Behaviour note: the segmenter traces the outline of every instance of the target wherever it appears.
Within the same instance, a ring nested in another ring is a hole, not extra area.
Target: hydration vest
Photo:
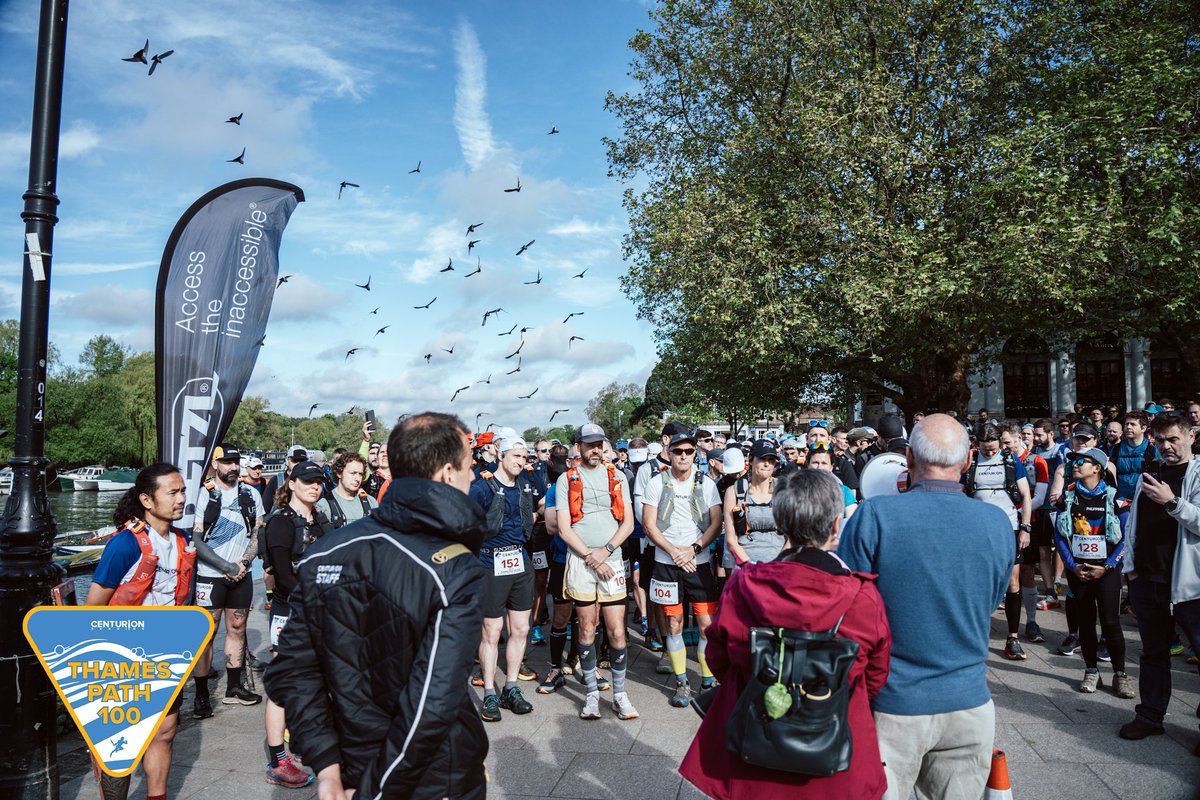
[[[330,522],[333,528],[337,529],[347,524],[348,520],[341,507],[340,502],[335,495],[335,491],[325,488],[322,495],[330,508]],[[371,510],[367,492],[361,489],[357,492],[357,498],[361,504],[364,517],[369,515]]]
[[[568,470],[568,501],[571,521],[573,525],[583,518],[583,483],[581,474],[577,466]],[[621,489],[620,474],[614,464],[607,463],[610,500],[610,509],[615,520],[619,523],[624,522],[624,503]]]
[[[329,520],[318,508],[313,507],[313,519],[310,523],[288,505],[271,512],[265,519],[265,523],[259,531],[259,551],[264,563],[264,573],[273,573],[266,543],[266,533],[268,525],[274,517],[290,518],[294,527],[291,551],[291,559],[293,564],[299,561],[309,545],[333,528]]]
[[[535,522],[537,500],[540,495],[531,477],[522,472],[517,476],[515,485],[520,491],[519,507],[524,535],[528,542]],[[489,530],[494,534],[498,534],[502,530],[505,511],[505,487],[498,481],[493,473],[481,470],[480,476],[493,492],[492,500],[487,510],[487,521]]]
[[[697,469],[694,473],[690,498],[690,506],[692,519],[702,531],[707,528],[710,520],[709,510],[704,501],[704,480],[708,479]],[[657,524],[660,531],[665,530],[669,525],[675,498],[674,481],[669,471],[665,471],[659,475],[662,482],[662,491],[658,505]]]
[[[205,509],[202,532],[202,541],[207,542],[210,533],[220,515],[222,508],[222,491],[216,487],[215,481],[210,480],[204,483],[204,487],[209,493],[209,501]],[[240,480],[236,485],[240,511],[246,526],[246,534],[248,538],[254,535],[257,519],[255,512],[254,499],[251,491],[250,484],[244,483]]]
[[[1015,476],[1015,458],[1011,452],[1003,449],[1004,481],[1004,491],[1015,505],[1020,505],[1023,499]],[[974,497],[976,489],[976,473],[981,454],[976,450],[966,474],[964,492],[969,496]]]
[[[132,577],[117,588],[109,602],[113,606],[133,606],[142,605],[145,598],[152,588],[159,558],[154,552],[150,536],[159,534],[151,531],[142,519],[132,518],[125,523],[124,529],[133,534],[141,552],[140,558]],[[175,596],[175,606],[186,605],[189,598],[196,557],[196,551],[184,534],[175,528],[171,528],[169,534],[176,536],[177,562]]]
[[[1114,487],[1106,485],[1104,535],[1109,548],[1121,541],[1123,534],[1117,509],[1117,491]],[[1064,507],[1063,511],[1059,513],[1056,525],[1057,533],[1070,544],[1074,534],[1074,525],[1073,510],[1076,500],[1076,485],[1072,482],[1065,491],[1062,500]]]

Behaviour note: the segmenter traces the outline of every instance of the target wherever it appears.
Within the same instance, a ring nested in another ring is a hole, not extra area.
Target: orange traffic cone
[[[982,800],[1013,800],[1005,753],[997,749],[993,749],[992,764],[984,795]]]

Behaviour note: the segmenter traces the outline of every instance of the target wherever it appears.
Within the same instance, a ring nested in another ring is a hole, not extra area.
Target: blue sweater
[[[861,504],[845,527],[837,553],[852,570],[878,574],[877,586],[885,605],[892,634],[891,669],[888,681],[872,703],[873,710],[896,715],[926,715],[976,708],[991,699],[986,680],[991,616],[1006,591],[1015,555],[1015,538],[1007,515],[997,507],[966,496],[957,482],[923,480],[906,493],[872,498]]]

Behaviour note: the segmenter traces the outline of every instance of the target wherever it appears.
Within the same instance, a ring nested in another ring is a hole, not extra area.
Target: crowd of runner
[[[754,440],[667,421],[657,439],[615,440],[596,424],[583,424],[573,441],[524,440],[511,427],[468,435],[473,458],[468,495],[486,520],[487,534],[475,555],[486,574],[473,685],[483,690],[478,719],[491,724],[535,711],[525,693],[556,694],[571,677],[582,684],[581,719],[639,717],[626,689],[631,646],[660,654],[654,671],[673,678],[663,702],[681,710],[717,681],[706,657],[709,630],[729,577],[746,564],[772,562],[788,548],[772,502],[782,478],[798,470],[825,471],[837,479],[843,525],[869,497],[906,491],[909,433],[902,418],[888,414],[871,426],[812,419],[797,433],[771,433]],[[963,494],[1004,511],[1015,551],[1001,603],[1005,622],[1004,659],[1025,660],[1024,644],[1046,642],[1038,615],[1062,610],[1068,633],[1054,651],[1084,660],[1079,692],[1094,693],[1107,681],[1116,697],[1141,700],[1119,735],[1133,740],[1160,733],[1170,694],[1170,658],[1196,663],[1196,642],[1178,634],[1200,630],[1200,477],[1192,467],[1200,421],[1200,403],[1189,402],[1178,412],[1165,402],[1130,412],[1080,406],[1061,419],[996,420],[985,409],[959,420],[970,440],[969,463],[960,481]],[[210,477],[201,492],[191,539],[196,548],[195,602],[224,624],[225,704],[259,705],[244,630],[253,602],[249,571],[256,556],[265,567],[272,653],[290,620],[289,600],[302,586],[298,565],[311,545],[338,528],[372,515],[392,486],[391,456],[367,424],[359,447],[337,450],[329,463],[318,463],[299,447],[289,450],[286,473],[267,482],[260,461],[225,443],[215,449]],[[115,537],[95,575],[94,602],[133,579],[143,557],[175,558],[174,540],[142,542],[134,535]],[[265,700],[266,778],[273,784],[297,788],[314,780],[301,752],[289,751],[285,707]],[[215,678],[210,645],[195,671],[194,718],[209,719]],[[1138,685],[1126,672],[1122,613],[1135,616],[1142,648]],[[153,580],[133,602],[171,604],[176,588]],[[151,493],[141,516],[125,504],[118,513],[148,522],[173,519]],[[699,674],[698,686],[688,676],[689,645]],[[147,785],[152,798],[166,792],[158,780]]]

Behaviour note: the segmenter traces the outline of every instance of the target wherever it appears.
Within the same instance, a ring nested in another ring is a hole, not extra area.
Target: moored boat
[[[95,490],[95,485],[78,486],[76,480],[86,483],[93,480],[105,470],[101,465],[93,465],[73,470],[59,473],[58,478],[59,484],[62,491],[74,491]]]
[[[130,468],[111,468],[103,471],[96,479],[96,490],[101,491],[125,491],[134,484],[137,474],[137,470]]]

